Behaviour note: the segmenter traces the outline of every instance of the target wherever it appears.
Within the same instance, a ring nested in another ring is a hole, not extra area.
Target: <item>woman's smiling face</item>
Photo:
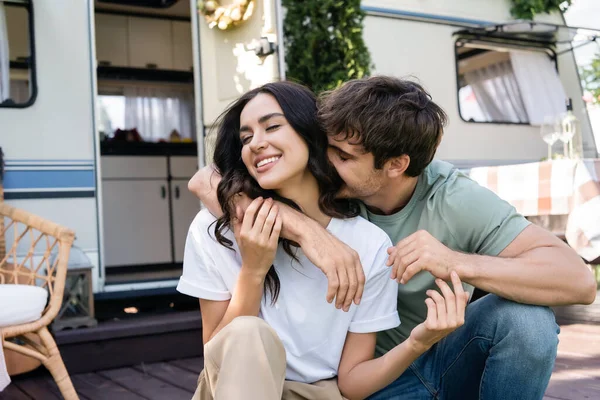
[[[288,122],[279,104],[273,96],[264,93],[260,93],[247,103],[240,115],[240,139],[242,143],[242,159],[251,176],[255,179],[262,188],[268,190],[278,190],[302,177],[306,171],[309,155],[307,144]]]

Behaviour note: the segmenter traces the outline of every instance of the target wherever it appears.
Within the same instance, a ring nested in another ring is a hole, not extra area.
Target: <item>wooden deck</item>
[[[195,390],[198,376],[203,366],[203,358],[191,358],[150,364],[142,364],[131,367],[115,369],[98,372],[73,375],[72,380],[77,392],[82,400],[101,400],[105,399],[116,400],[138,400],[147,399],[190,400]],[[54,382],[48,374],[34,373],[21,377],[16,377],[6,390],[0,394],[0,400],[55,400],[62,399]]]
[[[576,400],[600,398],[600,295],[594,305],[585,307],[574,306],[556,309],[557,319],[561,327],[559,350],[554,371],[544,400]],[[138,400],[142,399],[159,400],[191,399],[196,386],[197,377],[203,366],[202,357],[197,357],[156,363],[140,364],[125,368],[111,369],[98,372],[75,374],[71,377],[81,399],[98,400]],[[15,378],[8,388],[0,394],[0,400],[52,400],[61,399],[57,387],[47,373],[43,369]]]

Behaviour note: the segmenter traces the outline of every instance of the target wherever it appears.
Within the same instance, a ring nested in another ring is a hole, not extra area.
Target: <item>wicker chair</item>
[[[56,344],[47,327],[57,315],[62,302],[70,250],[74,239],[74,232],[64,227],[22,210],[10,206],[0,201],[0,284],[24,284],[37,286],[48,290],[49,300],[39,319],[35,321],[18,325],[4,327],[0,329],[0,344],[6,349],[40,360],[52,375],[65,399],[79,399],[77,395]],[[55,261],[50,262],[55,253]],[[9,248],[5,247],[8,240]]]

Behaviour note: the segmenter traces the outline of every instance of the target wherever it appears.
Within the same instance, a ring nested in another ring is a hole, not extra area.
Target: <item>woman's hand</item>
[[[450,275],[454,290],[453,292],[447,283],[440,279],[436,279],[436,283],[440,289],[442,294],[434,290],[427,291],[428,298],[425,301],[427,305],[428,312],[426,320],[413,329],[408,340],[410,341],[414,349],[420,352],[424,352],[430,348],[436,343],[464,324],[465,314],[469,293],[465,292],[462,286],[461,280],[456,272],[452,271]]]
[[[244,213],[239,205],[236,208],[236,217],[233,222],[233,227],[236,240],[242,256],[242,269],[264,278],[272,265],[274,260],[278,244],[279,235],[282,227],[282,222],[281,218],[278,214],[278,206],[274,205],[272,199],[264,199],[260,197],[253,200]]]

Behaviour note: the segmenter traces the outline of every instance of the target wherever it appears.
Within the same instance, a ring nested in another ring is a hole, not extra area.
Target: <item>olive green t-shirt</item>
[[[489,190],[479,185],[450,164],[442,161],[434,160],[419,177],[415,191],[409,203],[400,211],[392,215],[375,215],[361,205],[362,215],[385,231],[389,236],[394,244],[421,229],[425,230],[450,249],[467,253],[496,256],[522,232],[529,222],[508,203]],[[378,333],[376,352],[378,356],[384,354],[408,337],[412,329],[425,320],[427,312],[425,301],[427,289],[436,288],[432,274],[423,270],[405,284],[399,284],[397,307],[401,322],[399,327]],[[464,284],[465,289],[472,293],[473,286]]]

